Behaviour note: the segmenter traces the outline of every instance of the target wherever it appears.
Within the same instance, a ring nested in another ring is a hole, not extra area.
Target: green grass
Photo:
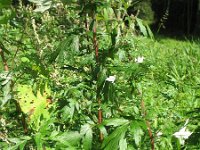
[[[142,38],[135,39],[138,50],[135,55],[139,54],[144,56],[145,58],[144,64],[148,64],[150,69],[147,74],[143,78],[141,83],[143,87],[144,94],[144,98],[149,115],[149,119],[151,119],[154,127],[163,132],[165,136],[172,135],[175,130],[176,126],[183,125],[186,119],[190,118],[189,128],[194,131],[196,138],[192,143],[189,139],[188,148],[199,145],[200,139],[199,133],[196,132],[199,130],[199,121],[200,121],[197,109],[199,110],[200,106],[200,66],[199,62],[200,58],[200,45],[198,39],[196,42],[187,40],[179,40],[167,38],[161,38],[154,41],[148,39]]]

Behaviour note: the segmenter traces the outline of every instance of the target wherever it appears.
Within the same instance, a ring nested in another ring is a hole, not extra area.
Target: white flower
[[[163,135],[163,133],[159,131],[156,135],[159,137]]]
[[[173,135],[178,138],[188,139],[188,137],[193,133],[191,132],[190,131],[185,128],[187,127],[183,127],[183,128],[179,130],[179,131],[174,133]]]
[[[114,82],[116,78],[115,74],[114,76],[108,76],[110,77],[106,78],[106,81],[113,83],[114,83]]]
[[[183,128],[181,128],[177,133],[176,131],[173,135],[177,138],[179,139],[181,145],[184,145],[185,141],[185,139],[186,139],[190,138],[188,137],[193,133],[191,132],[190,131],[186,129],[186,125],[188,124],[189,120],[187,119],[185,124]]]
[[[142,56],[140,57],[139,55],[136,59],[135,57],[135,62],[138,63],[142,63],[143,62],[145,58]]]

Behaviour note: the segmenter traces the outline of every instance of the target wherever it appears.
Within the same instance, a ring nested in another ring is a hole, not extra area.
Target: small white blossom
[[[183,128],[179,130],[179,131],[174,133],[173,135],[178,138],[188,139],[188,137],[193,133],[189,131],[185,128],[187,127],[183,127]]]
[[[156,135],[159,137],[163,135],[163,133],[159,131]]]
[[[108,76],[110,77],[106,78],[106,81],[113,83],[114,83],[114,82],[116,78],[115,74],[114,76]]]
[[[184,145],[185,141],[185,139],[186,139],[190,138],[188,137],[193,133],[191,132],[190,131],[186,129],[186,125],[188,124],[189,120],[187,119],[185,124],[183,128],[181,128],[177,133],[176,131],[173,135],[177,138],[179,139],[181,145]]]
[[[135,62],[138,63],[142,63],[143,62],[145,58],[142,56],[138,56],[140,57],[135,58]]]

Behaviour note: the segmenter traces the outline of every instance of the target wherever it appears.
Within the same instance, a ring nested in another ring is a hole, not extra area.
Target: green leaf
[[[74,114],[75,109],[76,105],[75,107],[76,103],[72,101],[69,103],[69,106],[65,106],[61,111],[62,115],[62,119],[63,121],[67,121],[68,119],[72,119]]]
[[[13,143],[15,143],[15,145],[10,147],[9,146],[9,150],[15,150],[19,149],[20,150],[24,150],[24,148],[28,140],[32,139],[31,138],[27,136],[23,136],[25,137],[15,138],[8,138],[9,141]]]
[[[64,62],[65,60],[69,60],[68,61],[76,55],[79,54],[79,36],[75,35],[71,35],[66,39],[65,39],[58,44],[55,49],[56,49],[50,56],[49,62],[51,63],[55,61],[56,59],[59,62]]]
[[[103,125],[110,126],[114,126],[115,127],[123,125],[129,123],[129,121],[125,119],[121,118],[111,118],[113,119],[108,119],[103,122]]]
[[[108,21],[109,19],[108,15],[108,11],[105,7],[103,11],[104,11],[104,14],[103,15],[105,20]]]
[[[16,84],[16,89],[17,93],[16,98],[18,101],[18,102],[20,105],[22,112],[29,116],[29,123],[33,129],[37,131],[40,127],[41,119],[46,119],[47,121],[50,117],[50,115],[47,107],[48,105],[47,99],[50,94],[50,90],[45,84],[45,89],[42,94],[41,94],[40,90],[37,91],[36,96],[33,92],[33,90],[31,86],[27,85],[22,85],[18,84],[17,86]]]
[[[104,136],[105,138],[108,134],[105,127],[104,128],[103,124],[99,124],[98,127],[100,131]]]
[[[139,123],[136,121],[132,121],[130,125],[130,130],[134,137],[133,137],[135,141],[135,143],[138,147],[140,145],[141,139],[144,133],[140,124],[141,123]]]
[[[149,26],[150,25],[146,25],[146,27],[148,34],[152,40],[153,38],[154,40],[154,36]]]
[[[50,140],[58,141],[56,142],[61,143],[68,146],[68,145],[73,146],[78,145],[80,141],[81,137],[81,134],[76,131],[73,132],[71,131],[67,132],[61,134],[57,136]]]
[[[42,147],[43,143],[42,145],[43,141],[42,138],[40,137],[42,137],[41,133],[36,133],[34,136],[35,144],[36,142],[37,149],[43,149],[43,145]]]
[[[122,136],[119,142],[119,149],[122,150],[126,150],[127,148],[127,142],[125,138],[123,137],[125,136]],[[125,134],[124,133],[124,135],[125,135]]]
[[[127,145],[125,143],[127,142],[123,141],[125,134],[127,131],[129,124],[124,124],[124,125],[117,127],[118,128],[114,130],[110,135],[105,138],[102,144],[102,148],[105,150],[117,150],[119,146],[119,143],[123,145]]]
[[[141,19],[137,18],[136,17],[136,21],[142,34],[145,36],[148,36],[147,31],[147,30]]]
[[[2,107],[12,98],[12,94],[11,90],[12,91],[11,87],[12,81],[12,75],[8,72],[4,72],[0,74],[0,84],[2,88],[3,94],[3,96],[1,100],[0,101],[0,107]]]
[[[54,139],[55,137],[59,135],[60,132],[59,132],[55,130],[51,133],[50,138],[50,139]]]
[[[22,57],[21,60],[23,62],[30,62],[30,60],[26,57]]]
[[[84,124],[86,125],[83,125],[82,124],[80,133],[83,137],[83,148],[86,150],[87,150],[91,149],[92,145],[92,138],[93,140],[92,130],[91,126],[88,124]]]

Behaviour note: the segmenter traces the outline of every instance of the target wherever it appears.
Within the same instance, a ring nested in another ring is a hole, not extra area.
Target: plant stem
[[[147,120],[146,115],[147,115],[144,101],[142,97],[142,91],[138,90],[139,95],[141,98],[141,108],[142,114],[144,117],[144,118],[147,128],[150,139],[151,145],[151,149],[154,150],[155,149],[154,144],[154,140],[151,128],[150,122]]]
[[[144,115],[145,122],[147,126],[148,133],[151,141],[151,149],[154,150],[154,141],[153,134],[152,134],[150,122],[146,119],[146,111],[144,101],[142,98],[141,102],[141,106],[143,117]]]
[[[99,54],[98,49],[99,51],[98,47],[97,34],[96,27],[97,29],[96,25],[97,26],[95,14],[93,11],[93,19],[94,23],[93,32],[93,44],[95,51],[96,64],[97,66],[95,67],[99,67]],[[97,98],[96,96],[98,103],[99,107],[98,112],[98,123],[101,124],[103,119],[102,114],[101,104],[101,100],[97,92]],[[100,131],[100,141],[104,140],[103,139],[103,135]],[[97,84],[97,91],[100,91],[98,90],[99,88]],[[97,73],[97,81],[98,79],[98,74],[100,73]]]

